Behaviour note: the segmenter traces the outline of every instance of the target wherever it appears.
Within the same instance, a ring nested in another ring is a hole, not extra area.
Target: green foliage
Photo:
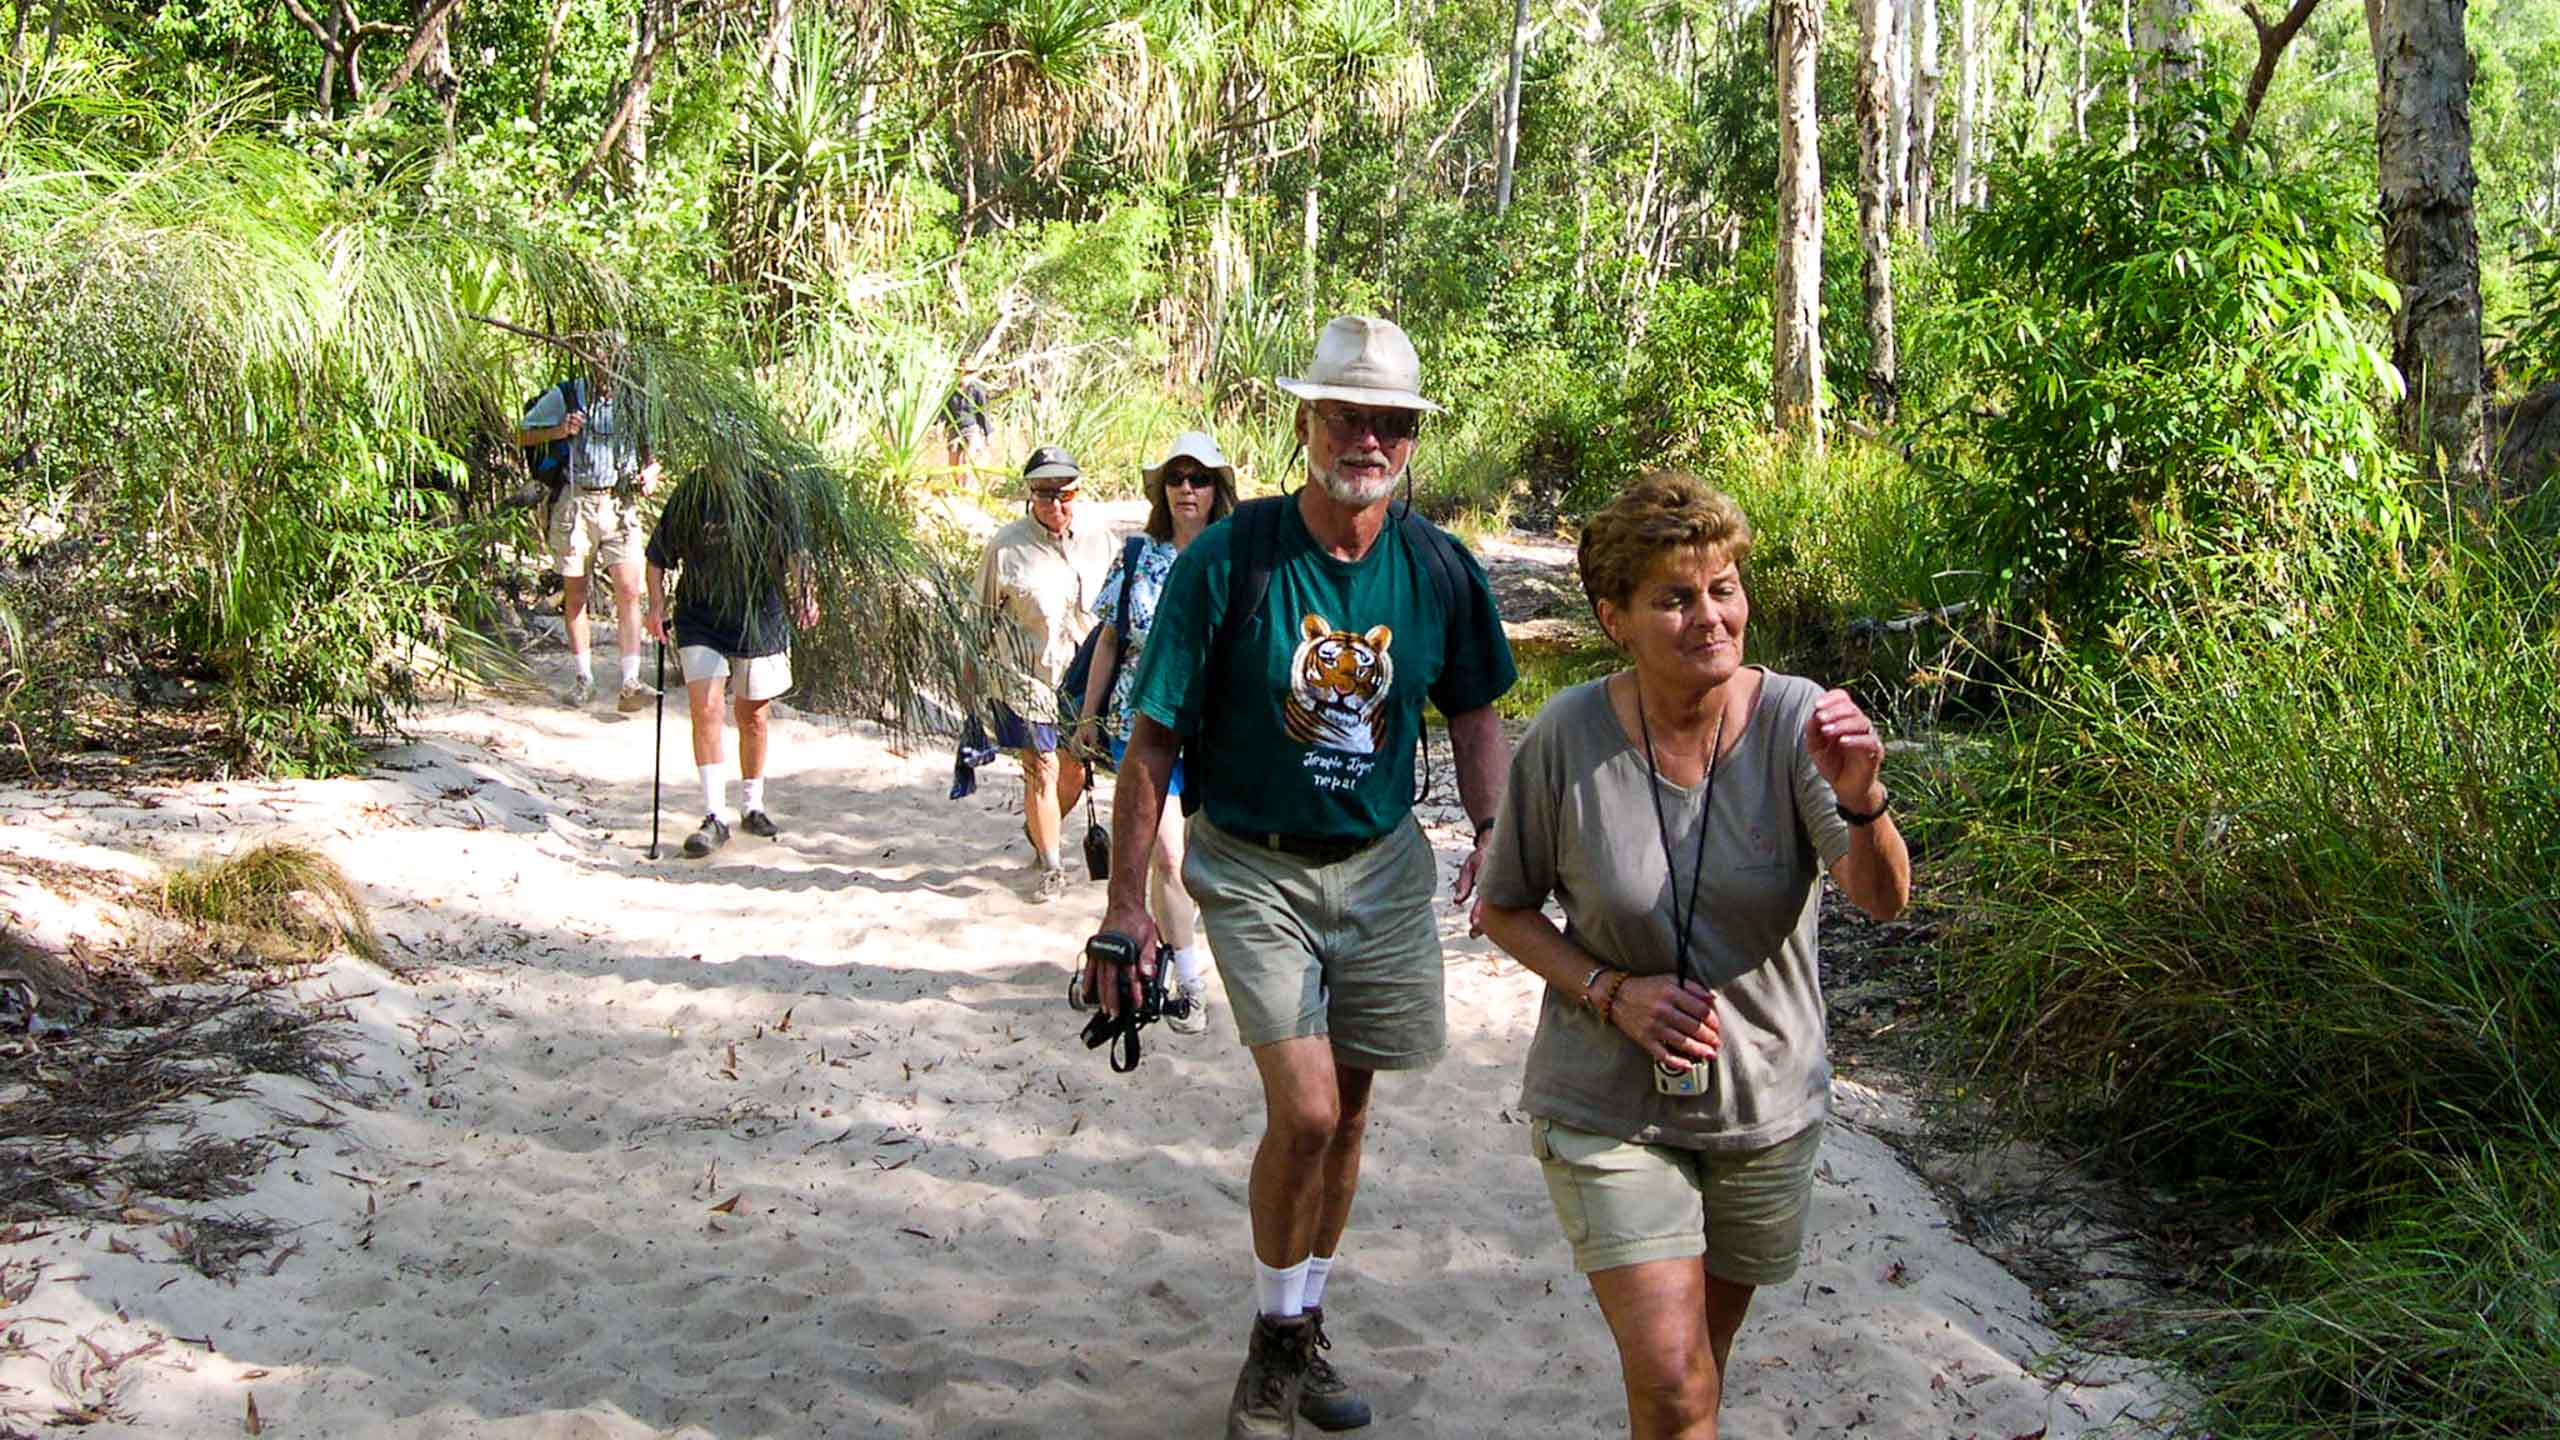
[[[1912,317],[1916,407],[1932,417],[1919,453],[1938,475],[1956,536],[2000,603],[2044,618],[2072,643],[2087,643],[2131,604],[2163,595],[2163,560],[2199,555],[2277,586],[2369,535],[2388,543],[2406,532],[2411,517],[2372,401],[2397,384],[2371,330],[2392,289],[2372,270],[2366,199],[2226,141],[2228,94],[2207,86],[2152,112],[2135,149],[2099,140],[2010,164],[1993,182],[1993,201],[1946,244],[1936,307]]]
[[[2413,1158],[2467,1156],[2488,1140],[2524,1133],[2560,1101],[2560,1079],[2538,1059],[2560,1046],[2553,875],[2560,875],[2560,726],[2546,698],[2560,681],[2560,586],[2538,544],[2518,536],[2488,549],[2445,548],[2406,572],[2382,559],[2301,594],[2292,624],[2271,625],[2256,594],[2233,595],[2209,570],[2188,573],[2194,602],[2127,636],[2127,655],[2060,668],[2050,695],[2021,702],[2010,719],[2012,757],[1974,779],[1965,845],[1972,917],[1950,962],[1951,990],[1968,996],[1996,1051],[2066,1090],[2081,1121],[2130,1154],[2296,1213],[2336,1212],[2405,1179]]]
[[[2440,1440],[2560,1433],[2560,1302],[2560,1137],[2546,1129],[2433,1172],[2368,1238],[2309,1242],[2297,1265],[2264,1306],[2209,1317],[2180,1348],[2212,1381],[2216,1431],[2288,1440],[2362,1433]]]
[[[237,938],[278,959],[318,960],[340,945],[365,958],[380,960],[385,952],[360,892],[335,862],[307,846],[268,841],[235,855],[171,874],[163,883],[162,905],[171,915]]]

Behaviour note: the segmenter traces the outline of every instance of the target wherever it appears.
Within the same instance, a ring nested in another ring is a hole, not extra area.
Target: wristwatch
[[[1861,812],[1852,809],[1835,797],[1835,811],[1842,820],[1853,827],[1869,826],[1887,814],[1892,809],[1892,797],[1889,789],[1873,812]]]

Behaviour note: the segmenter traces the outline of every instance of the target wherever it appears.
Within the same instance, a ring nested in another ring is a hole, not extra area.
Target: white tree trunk
[[[1937,111],[1942,80],[1938,0],[1916,0],[1918,32],[1911,103],[1908,171],[1904,189],[1904,223],[1925,241],[1929,231],[1935,184],[1934,157]]]
[[[1979,54],[1976,64],[1979,94],[1975,106],[1974,160],[1970,191],[1963,198],[1968,207],[1979,208],[1988,200],[1988,172],[1998,144],[1998,132],[1993,122],[1998,113],[1995,60],[1996,48],[1991,42],[1989,16],[1983,15],[1983,27],[1977,34]]]
[[[2144,88],[2155,94],[2173,84],[2193,80],[2197,67],[2197,43],[2194,26],[2194,0],[2142,0],[2135,24],[2134,44],[2138,52]]]
[[[770,0],[769,22],[760,57],[767,77],[769,92],[777,103],[785,102],[791,89],[795,55],[794,24],[794,0]]]
[[[1889,222],[1905,223],[1912,132],[1911,115],[1914,82],[1912,56],[1913,0],[1884,0],[1890,19],[1888,87],[1885,121],[1890,150],[1885,169],[1885,194]]]
[[[1855,111],[1859,150],[1858,214],[1862,265],[1862,298],[1870,349],[1864,375],[1869,401],[1878,415],[1889,418],[1894,414],[1898,376],[1891,245],[1897,132],[1907,137],[1907,128],[1897,125],[1892,103],[1895,0],[1858,0],[1857,15],[1860,32]]]
[[[1960,208],[1970,203],[1975,172],[1980,108],[1982,98],[1981,53],[1977,0],[1959,0],[1957,44],[1958,85],[1954,165],[1949,210]]]
[[[2075,140],[2085,141],[2087,137],[2087,112],[2092,94],[2089,78],[2089,0],[2073,0],[2073,85],[2071,99],[2072,126]]]
[[[2429,472],[2475,481],[2486,473],[2483,347],[2469,103],[2473,64],[2465,43],[2465,0],[2366,0],[2378,76],[2377,151],[2386,271],[2402,292],[2402,304],[2394,319],[2394,361],[2408,384],[2401,411],[2401,437]]]
[[[1823,442],[1822,359],[1819,313],[1822,258],[1822,187],[1816,123],[1816,66],[1822,19],[1821,0],[1771,0],[1778,100],[1779,152],[1773,342],[1773,404],[1778,425],[1819,450]]]
[[[1501,131],[1498,137],[1496,215],[1506,214],[1512,199],[1520,114],[1520,102],[1527,22],[1528,0],[1515,0],[1508,60],[1508,71],[1500,118]]]
[[[659,0],[642,0],[637,12],[627,119],[618,139],[630,184],[638,185],[646,173],[650,113],[650,57],[654,56],[659,44]]]

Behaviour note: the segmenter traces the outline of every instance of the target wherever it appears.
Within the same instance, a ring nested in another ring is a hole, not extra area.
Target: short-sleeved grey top
[[[1650,1057],[1571,994],[1549,987],[1525,1068],[1521,1105],[1530,1114],[1631,1141],[1717,1151],[1755,1150],[1784,1141],[1830,1113],[1830,1076],[1816,954],[1819,884],[1825,869],[1848,852],[1850,833],[1805,746],[1805,726],[1822,689],[1806,679],[1764,671],[1761,692],[1739,738],[1717,770],[1702,892],[1691,937],[1690,964],[1715,989],[1723,1039],[1711,1095],[1684,1099],[1655,1092]],[[1538,909],[1553,895],[1564,910],[1566,938],[1595,959],[1638,975],[1669,974],[1675,966],[1671,874],[1683,901],[1689,896],[1704,784],[1684,789],[1658,777],[1615,719],[1603,679],[1561,692],[1546,705],[1518,746],[1481,882],[1487,901],[1507,909]],[[1650,793],[1658,788],[1677,866],[1668,867]]]

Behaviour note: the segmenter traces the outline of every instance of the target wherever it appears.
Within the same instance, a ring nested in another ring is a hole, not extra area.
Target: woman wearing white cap
[[[1137,659],[1155,622],[1165,582],[1179,553],[1210,524],[1231,513],[1238,501],[1234,470],[1207,432],[1186,431],[1176,437],[1163,459],[1143,472],[1150,509],[1144,532],[1121,551],[1098,592],[1094,608],[1101,625],[1075,735],[1080,749],[1097,739],[1106,742],[1114,765],[1124,755],[1134,716],[1127,702],[1138,671]],[[1180,879],[1184,856],[1182,811],[1166,805],[1148,875],[1149,904],[1163,942],[1172,948],[1180,995],[1168,1004],[1167,1024],[1178,1033],[1197,1034],[1206,1029],[1205,950],[1197,941],[1195,908]],[[1123,647],[1116,624],[1126,591],[1127,641]],[[1177,759],[1167,794],[1180,795],[1184,778]]]

